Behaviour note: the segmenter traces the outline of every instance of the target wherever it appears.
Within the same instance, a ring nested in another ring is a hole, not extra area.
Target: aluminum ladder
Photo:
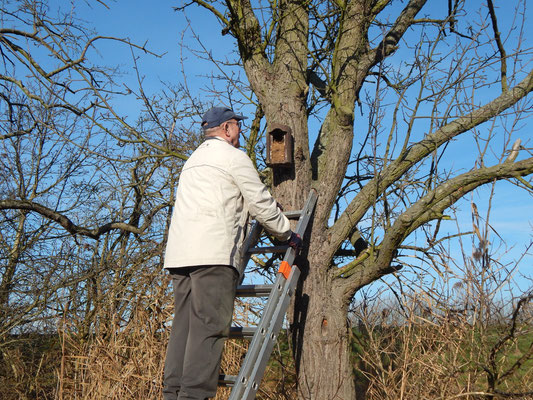
[[[238,376],[221,375],[219,379],[219,386],[232,386],[232,390],[228,400],[250,400],[254,399],[281,327],[292,296],[293,297],[300,273],[298,266],[292,265],[296,256],[295,250],[288,246],[255,247],[262,231],[260,224],[254,221],[250,231],[245,240],[243,248],[243,256],[241,267],[243,271],[252,254],[277,253],[285,253],[284,258],[279,267],[274,285],[242,285],[237,287],[236,297],[269,297],[257,327],[231,327],[229,338],[252,339],[239,372]],[[299,219],[295,231],[303,238],[314,209],[317,199],[316,190],[311,190],[303,210],[284,212],[288,219]]]

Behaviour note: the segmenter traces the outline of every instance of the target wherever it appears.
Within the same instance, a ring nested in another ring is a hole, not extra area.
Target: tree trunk
[[[311,264],[307,274],[304,273],[303,281],[295,304],[293,330],[293,342],[298,375],[299,393],[299,400],[355,400],[355,388],[349,342],[349,328],[347,322],[347,314],[349,302],[342,296],[341,292],[325,269],[320,267],[316,255],[310,255]]]
[[[299,400],[354,400],[356,395],[350,347],[350,329],[347,319],[351,296],[331,273],[330,263],[331,257],[327,232],[319,214],[317,219],[311,219],[311,229],[307,232],[308,236],[309,252],[305,252],[296,261],[302,272],[296,293],[293,314],[291,315],[292,341],[298,378]],[[316,211],[320,214],[320,205]]]
[[[355,389],[349,342],[349,329],[347,323],[348,307],[351,299],[337,283],[330,272],[331,250],[325,233],[330,207],[326,191],[321,191],[314,215],[304,241],[309,245],[295,262],[302,271],[294,306],[294,314],[292,319],[294,354],[298,377],[299,399],[304,400],[355,400]],[[291,93],[287,92],[280,97],[272,95],[271,102],[264,107],[267,123],[282,123],[291,127],[294,137],[294,166],[290,168],[273,168],[273,193],[286,209],[298,209],[302,207],[313,184],[308,145],[308,131],[305,107],[300,98]],[[341,182],[330,182],[328,189],[334,192]],[[328,161],[334,162],[337,155]]]
[[[22,210],[19,214],[17,227],[13,244],[9,252],[8,261],[1,278],[0,287],[0,327],[5,328],[4,325],[10,316],[9,305],[9,299],[14,282],[15,272],[16,272],[20,257],[25,249],[24,236],[24,227],[26,219],[26,212]]]

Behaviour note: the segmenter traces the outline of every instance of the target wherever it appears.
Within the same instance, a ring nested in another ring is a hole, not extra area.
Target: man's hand
[[[302,240],[300,235],[294,232],[291,232],[291,235],[288,241],[288,245],[291,247],[298,253],[301,249],[303,245]]]

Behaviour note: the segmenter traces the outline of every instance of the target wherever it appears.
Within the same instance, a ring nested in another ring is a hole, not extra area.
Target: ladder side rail
[[[252,339],[243,362],[233,389],[229,398],[229,400],[241,400],[240,394],[243,389],[248,377],[252,370],[266,337],[266,333],[270,324],[280,298],[284,289],[285,277],[281,274],[277,274],[277,277],[274,286],[267,302],[255,334]]]
[[[238,271],[241,277],[241,283],[244,277],[244,271],[250,259],[251,255],[248,251],[251,248],[257,243],[261,234],[263,230],[262,226],[258,222],[254,220],[251,224],[250,231],[246,237],[242,247],[242,255],[240,260],[239,265]]]
[[[298,211],[292,211],[284,212],[285,215],[290,218],[298,217],[297,227],[295,232],[297,233],[303,238],[304,234],[313,211],[317,200],[317,193],[315,190],[311,190],[303,209]],[[254,220],[249,233],[246,238],[242,248],[242,255],[239,268],[239,272],[243,278],[244,274],[244,270],[251,256],[250,250],[253,248],[258,241],[263,230],[262,226],[260,225],[258,221]],[[292,253],[290,248],[284,247],[292,256],[289,265],[293,262],[296,254],[293,249]],[[261,252],[266,249],[261,248]]]
[[[254,364],[244,388],[244,392],[241,398],[243,400],[253,400],[259,387],[271,354],[284,320],[285,315],[290,303],[291,298],[294,294],[295,289],[300,275],[300,270],[296,266],[292,268],[289,278],[286,282],[283,294],[277,306],[273,316],[273,321],[269,326],[262,344],[258,357],[258,361]]]
[[[299,218],[295,232],[301,236],[303,241],[305,232],[314,210],[316,204],[317,198],[316,190],[312,190],[310,193],[308,198]]]
[[[269,338],[273,334],[275,325],[278,324],[278,331],[274,333],[276,337],[288,307],[290,296],[288,295],[291,284],[293,291],[300,274],[300,270],[296,267],[292,267],[289,278],[290,282],[284,278],[283,274],[278,273],[277,282],[280,280],[285,281],[283,287],[283,292],[278,300],[274,311],[268,310],[269,314],[273,312],[272,318],[277,311],[279,313],[286,299],[286,305],[279,322],[269,319],[268,332],[268,336],[264,334],[256,333],[255,339],[257,335],[261,335],[261,341],[257,340],[253,349],[249,349],[239,373],[237,381],[231,393],[229,400],[240,400],[244,399],[242,392],[243,390],[248,391],[254,386],[258,387],[259,383],[254,383],[257,379],[261,380],[268,361],[266,356],[269,346],[271,351],[274,344],[269,345]],[[299,234],[303,239],[309,221],[313,212],[317,199],[316,191],[312,190],[300,215],[295,232]],[[296,255],[296,251],[289,247],[286,252],[284,259],[291,267]],[[251,350],[253,351],[253,356],[247,357]],[[262,365],[262,369],[258,368]]]
[[[294,292],[294,289],[301,271],[296,267],[293,267],[288,280],[282,273],[278,273],[274,287],[271,292],[256,332],[252,340],[229,398],[229,400],[240,400],[244,399],[243,394],[251,381],[249,378],[253,375],[255,383],[258,377],[261,380],[271,351],[287,310],[290,298]],[[303,209],[300,213],[299,218],[295,232],[303,238],[317,199],[316,191],[312,190]],[[296,251],[289,247],[285,254],[284,261],[292,265],[296,256]],[[254,383],[255,393],[259,385]],[[270,337],[275,340],[269,340]]]
[[[242,385],[240,378],[244,371],[248,371],[257,359],[257,352],[260,351],[265,335],[260,332],[266,332],[266,325],[271,321],[271,315],[275,310],[279,295],[284,291],[280,284],[282,278],[278,276],[274,285],[241,285],[239,288],[245,289],[245,293],[240,294],[241,297],[264,297],[266,294],[269,297],[259,323],[255,329],[255,333],[253,337],[240,370],[239,376],[235,377],[232,393],[240,390],[234,386]],[[243,246],[243,255],[240,267],[241,283],[244,277],[244,271],[253,252],[253,247],[258,241],[263,230],[262,226],[257,221],[253,221],[252,226]],[[304,210],[284,212],[288,219],[301,218]],[[264,290],[260,290],[259,293],[251,293],[254,286],[269,288],[268,293]],[[284,251],[289,247],[285,246]]]
[[[311,217],[317,200],[317,196],[316,191],[312,190],[300,215],[295,232],[301,236],[302,240],[304,239],[304,235],[306,231],[309,221]],[[296,257],[296,252],[293,248],[289,247],[287,250],[283,261],[288,263],[291,267]]]

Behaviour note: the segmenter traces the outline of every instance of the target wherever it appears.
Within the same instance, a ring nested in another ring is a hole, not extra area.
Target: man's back
[[[289,222],[279,211],[275,202],[261,182],[251,161],[247,155],[220,138],[209,138],[195,150],[183,168],[180,178],[165,257],[165,268],[176,268],[193,265],[222,264],[236,266],[239,260],[242,241],[249,212],[260,221],[277,236],[287,239],[290,232]]]

